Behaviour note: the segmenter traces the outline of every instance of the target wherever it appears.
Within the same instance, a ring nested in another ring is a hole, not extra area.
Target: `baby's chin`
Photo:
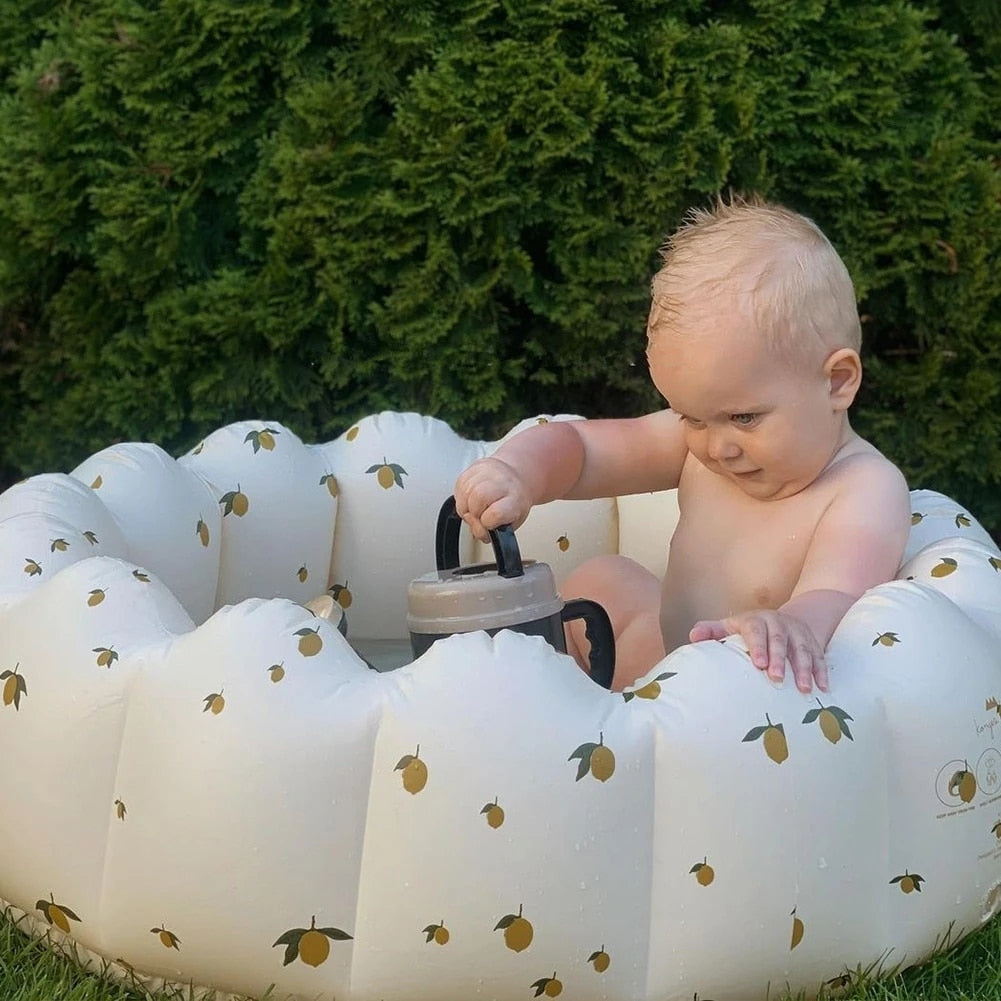
[[[760,469],[743,472],[733,472],[720,468],[713,468],[711,471],[732,483],[742,492],[755,500],[768,501],[783,500],[799,493],[809,485],[809,479],[795,480],[774,479],[764,470]]]

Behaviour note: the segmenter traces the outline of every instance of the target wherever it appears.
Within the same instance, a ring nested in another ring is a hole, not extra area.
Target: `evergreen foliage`
[[[637,413],[657,405],[644,363],[647,287],[660,241],[690,207],[728,189],[759,192],[810,214],[828,232],[855,276],[865,319],[867,382],[855,424],[903,466],[912,483],[951,492],[996,530],[1001,529],[1001,183],[1001,15],[994,0],[858,0],[242,0],[89,0],[27,0],[0,6],[0,409],[0,477],[68,466],[115,439],[154,440],[177,452],[222,423],[252,415],[285,422],[306,438],[330,438],[361,414],[388,407],[437,414],[468,434],[491,434],[528,413],[568,409],[592,416]]]

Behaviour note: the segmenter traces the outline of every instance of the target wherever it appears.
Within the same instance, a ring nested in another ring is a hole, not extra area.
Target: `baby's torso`
[[[790,599],[800,575],[817,525],[839,489],[843,488],[844,472],[832,468],[799,493],[781,500],[765,501],[750,498],[732,482],[711,472],[689,455],[679,486],[679,505],[681,513],[670,546],[668,566],[663,585],[661,617],[667,651],[688,642],[689,631],[697,620],[719,618],[756,608],[775,609]],[[879,454],[860,441],[864,453]]]

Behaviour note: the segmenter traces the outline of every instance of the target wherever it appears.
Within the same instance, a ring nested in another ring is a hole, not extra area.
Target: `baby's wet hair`
[[[846,266],[819,226],[809,218],[783,206],[766,202],[757,195],[718,197],[710,207],[690,209],[680,227],[670,235],[661,249],[662,265],[651,282],[651,308],[647,332],[652,342],[665,328],[686,334],[697,326],[698,317],[710,314],[722,295],[746,297],[758,330],[766,336],[769,347],[787,358],[813,359],[841,348],[860,349],[861,333],[854,287]]]

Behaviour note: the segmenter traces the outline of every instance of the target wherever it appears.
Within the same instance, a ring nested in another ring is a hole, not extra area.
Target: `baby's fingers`
[[[727,628],[723,620],[703,620],[695,623],[689,634],[689,641],[693,643],[709,640],[720,640],[732,634],[733,630]]]

